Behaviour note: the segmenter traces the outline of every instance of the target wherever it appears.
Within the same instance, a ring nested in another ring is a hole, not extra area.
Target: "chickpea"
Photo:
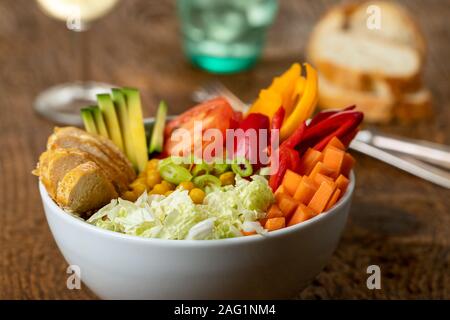
[[[171,191],[166,186],[161,183],[158,184],[157,183],[151,192],[151,194],[155,194],[164,195],[167,191]]]
[[[203,201],[205,197],[205,192],[202,190],[198,188],[193,188],[195,189],[190,190],[189,195],[194,203],[196,204],[200,204],[204,202]]]
[[[151,171],[147,173],[146,182],[146,183],[150,189],[153,188],[154,188],[154,186],[160,183],[161,183],[161,178],[159,172],[155,171]]]
[[[159,162],[159,160],[157,159],[152,159],[148,161],[146,169],[147,171],[151,171],[153,168],[153,170],[157,170]]]
[[[177,189],[183,188],[185,190],[189,191],[193,189],[194,189],[194,184],[190,181],[184,181],[182,182],[178,185]]]
[[[133,192],[138,196],[140,196],[147,188],[148,187],[144,184],[140,183],[136,184],[134,184],[133,187]]]
[[[139,179],[140,178],[144,178],[145,179],[147,175],[147,172],[145,171],[143,171],[139,173],[138,178]]]
[[[133,191],[125,191],[121,196],[122,199],[127,200],[132,202],[136,201],[138,197],[137,196]]]
[[[219,179],[220,179],[222,186],[229,185],[230,185],[234,184],[235,180],[235,175],[234,173],[230,171],[231,172],[226,172],[220,175]]]
[[[135,187],[135,186],[144,185],[146,185],[146,178],[144,177],[139,177],[130,184],[130,186],[133,190]]]
[[[175,185],[167,181],[164,180],[160,183],[166,186],[169,190],[173,190],[175,189]]]

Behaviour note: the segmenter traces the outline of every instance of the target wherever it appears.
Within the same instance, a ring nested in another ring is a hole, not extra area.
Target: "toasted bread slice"
[[[65,209],[74,213],[88,213],[100,208],[106,204],[112,199],[118,196],[112,184],[106,177],[101,168],[94,162],[88,161],[77,166],[69,171],[63,178],[58,185],[56,196],[57,202]]]

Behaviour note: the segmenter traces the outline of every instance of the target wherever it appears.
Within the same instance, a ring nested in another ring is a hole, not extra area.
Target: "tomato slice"
[[[181,152],[185,155],[193,152],[195,143],[201,143],[198,141],[194,141],[194,125],[196,121],[201,121],[202,129],[202,135],[199,137],[195,137],[197,140],[202,139],[204,132],[211,128],[218,129],[222,134],[224,144],[225,140],[226,129],[232,128],[236,128],[242,118],[242,113],[234,111],[226,99],[221,96],[198,105],[190,109],[178,116],[167,124],[165,130],[165,138],[164,153],[166,156],[171,155],[180,155]],[[186,130],[190,133],[191,139],[190,144],[181,146],[179,140],[170,139],[179,130]],[[204,150],[207,145],[213,142],[207,141],[201,141]]]

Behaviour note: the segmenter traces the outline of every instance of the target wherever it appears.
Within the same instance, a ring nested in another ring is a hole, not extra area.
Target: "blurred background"
[[[192,64],[183,51],[182,25],[177,15],[176,1],[138,0],[117,1],[109,13],[91,24],[82,43],[77,33],[69,30],[65,22],[48,17],[35,0],[0,0],[0,167],[0,205],[4,211],[0,215],[0,299],[84,299],[96,297],[87,289],[68,291],[65,286],[66,265],[51,237],[41,208],[36,179],[30,174],[55,124],[36,114],[33,107],[36,97],[48,87],[77,80],[91,80],[112,85],[138,87],[142,93],[145,116],[153,116],[159,101],[163,98],[168,102],[170,113],[177,114],[193,105],[192,94],[198,87],[217,78],[244,101],[251,102],[257,97],[259,90],[268,86],[274,77],[280,74],[293,63],[306,61],[306,46],[314,26],[327,9],[342,2],[329,0],[280,0],[276,8],[272,8],[273,22],[260,28],[268,27],[265,45],[260,44],[261,58],[254,57],[237,66],[233,63],[226,67],[246,70],[232,74],[211,74]],[[450,298],[450,236],[450,194],[448,190],[438,187],[370,158],[357,154],[357,187],[349,223],[340,245],[331,262],[312,284],[296,298]],[[450,144],[450,67],[447,61],[450,55],[449,0],[404,0],[399,2],[412,12],[421,27],[428,46],[423,80],[433,97],[434,117],[409,124],[391,123],[376,127],[384,132],[446,144]],[[366,269],[369,264],[379,264],[383,273],[382,290],[368,290],[365,284],[367,276]],[[190,58],[198,65],[204,63],[195,58],[196,51],[188,46]],[[83,67],[89,69],[88,79],[83,71]],[[87,42],[90,49],[79,50]],[[225,33],[224,38],[233,36]]]

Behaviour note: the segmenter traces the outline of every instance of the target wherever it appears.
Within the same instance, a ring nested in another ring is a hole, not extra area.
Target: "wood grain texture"
[[[72,35],[62,24],[46,17],[31,0],[0,0],[0,279],[0,299],[96,299],[95,295],[84,286],[79,290],[67,290],[66,285],[66,265],[53,240],[44,217],[35,177],[30,174],[52,128],[52,124],[34,114],[32,104],[37,93],[51,85],[77,78],[77,51],[70,39]],[[318,299],[337,298],[365,298],[409,299],[426,298],[450,299],[450,193],[367,157],[356,155],[358,162],[356,169],[357,185],[349,222],[339,246],[330,262],[307,289],[298,294],[296,298]],[[214,77],[192,67],[184,58],[179,41],[179,33],[173,1],[126,0],[121,2],[118,8],[90,30],[92,75],[94,80],[139,87],[142,91],[146,115],[152,115],[159,99],[163,97],[168,101],[172,113],[177,113],[191,106],[190,94],[198,86]],[[292,62],[304,60],[303,51],[310,31],[324,9],[336,3],[331,1],[281,0],[280,13],[270,33],[262,61],[252,70],[238,75],[217,77],[245,100],[252,100],[260,88],[266,86],[274,75],[287,68]],[[429,55],[426,73],[426,82],[433,92],[437,117],[433,121],[413,126],[390,126],[382,129],[388,132],[450,144],[450,66],[447,59],[450,55],[449,0],[412,0],[402,2],[416,14],[429,42]],[[366,286],[366,267],[378,263],[382,272],[382,289],[370,291]]]

